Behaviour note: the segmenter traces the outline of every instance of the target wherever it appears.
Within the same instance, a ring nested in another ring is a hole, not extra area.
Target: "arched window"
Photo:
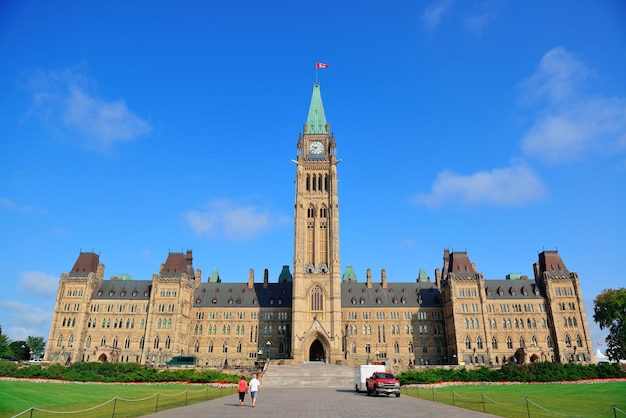
[[[513,347],[512,338],[511,340],[510,336],[507,336],[506,342],[507,346],[508,349],[512,349]]]
[[[519,344],[521,348],[525,348],[525,341],[523,337],[520,337]]]
[[[208,346],[208,353],[213,353],[213,351],[214,347],[213,342],[210,342]]]
[[[315,286],[315,287],[312,292],[311,297],[311,307],[313,311],[319,311],[323,310],[323,292],[320,286]]]
[[[549,348],[553,348],[553,342],[551,336],[547,336],[546,341],[546,343]]]
[[[57,346],[59,347],[63,346],[62,345],[63,338],[62,335],[59,335],[58,339],[57,340]]]
[[[165,348],[168,349],[169,349],[171,344],[171,340],[169,336],[166,339],[165,344]]]
[[[576,341],[578,347],[582,347],[583,346],[581,337],[579,336],[581,335],[577,335],[576,340]]]
[[[537,347],[538,343],[537,344],[537,340],[535,336],[532,336],[531,341],[531,346],[533,347]]]
[[[91,344],[91,336],[88,336],[87,340],[86,341],[86,348],[90,348]]]
[[[497,340],[494,335],[491,341],[492,349],[498,349],[498,345]]]
[[[477,348],[479,349],[483,349],[483,342],[481,337],[479,335],[476,340]]]
[[[369,342],[366,342],[365,347],[365,352],[369,354],[371,351],[371,346]]]
[[[471,349],[471,341],[469,337],[470,336],[466,336],[465,340],[465,344],[467,349]]]
[[[352,353],[356,353],[356,345],[354,341],[351,344],[351,351]]]
[[[567,336],[566,334],[565,339],[565,343],[567,347],[571,347],[571,340],[568,334]]]
[[[159,337],[157,336],[154,341],[153,348],[158,349],[159,347]]]
[[[422,345],[422,351],[423,353],[427,353],[428,351],[428,346],[427,342],[423,342]]]
[[[408,344],[408,352],[412,354],[414,352],[413,345],[410,341]]]
[[[400,351],[398,342],[396,341],[394,344],[394,353],[398,354]]]

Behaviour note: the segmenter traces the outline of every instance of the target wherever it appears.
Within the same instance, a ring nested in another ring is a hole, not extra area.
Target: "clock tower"
[[[339,216],[337,166],[335,139],[325,118],[319,83],[314,83],[307,121],[298,139],[297,150],[295,192],[294,262],[292,324],[292,355],[295,362],[312,361],[325,361],[334,363],[342,358],[341,335],[341,299],[339,233]]]

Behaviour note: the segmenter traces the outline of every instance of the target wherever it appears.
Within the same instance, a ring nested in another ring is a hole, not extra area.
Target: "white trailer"
[[[366,379],[372,376],[373,373],[378,372],[385,372],[386,370],[384,364],[369,364],[367,365],[360,365],[355,367],[354,372],[354,377],[355,391],[358,392],[366,391]]]

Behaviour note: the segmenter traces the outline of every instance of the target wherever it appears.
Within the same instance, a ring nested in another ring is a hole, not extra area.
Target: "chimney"
[[[441,287],[441,274],[439,268],[436,268],[435,271],[435,281],[436,287],[440,289]]]
[[[371,271],[368,267],[366,274],[366,287],[369,289],[373,288],[372,287]]]
[[[269,281],[268,279],[269,273],[268,269],[265,269],[264,271],[263,288],[267,288],[268,286]]]
[[[249,271],[248,286],[249,290],[250,289],[254,288],[254,269],[251,268]]]
[[[386,270],[384,267],[381,271],[381,280],[382,288],[387,288],[387,281]]]

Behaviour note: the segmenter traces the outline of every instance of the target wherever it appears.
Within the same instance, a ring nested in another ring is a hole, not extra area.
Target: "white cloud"
[[[7,335],[13,340],[25,340],[27,336],[40,336],[47,340],[49,328],[52,318],[52,309],[48,307],[43,308],[38,305],[31,305],[16,301],[0,301],[0,306],[2,314],[6,321],[6,327],[3,326],[3,334]]]
[[[577,58],[561,47],[557,47],[545,54],[534,74],[522,83],[524,99],[531,103],[540,103],[539,116],[522,140],[522,149],[524,153],[551,162],[574,161],[591,152],[603,154],[623,152],[626,148],[626,98],[593,97],[585,92],[584,85],[595,73],[589,69]]]
[[[90,92],[89,81],[85,77],[70,70],[39,72],[29,81],[33,96],[33,105],[28,113],[42,119],[56,133],[88,148],[100,150],[106,150],[116,143],[131,141],[151,133],[152,129],[150,123],[134,114],[128,107],[124,99],[109,101],[103,99]]]
[[[0,196],[0,207],[13,211],[20,212],[33,212],[37,211],[33,208],[28,206],[23,206],[18,204],[11,199],[3,196]]]
[[[507,168],[499,168],[488,171],[483,171],[469,175],[459,175],[449,171],[445,171],[439,174],[433,183],[431,192],[427,194],[419,194],[413,197],[414,203],[435,208],[447,204],[459,204],[465,206],[474,206],[484,204],[500,206],[516,206],[536,201],[542,199],[546,193],[546,188],[531,168],[521,163]]]
[[[439,25],[441,21],[443,16],[449,11],[452,5],[452,0],[438,0],[428,6],[422,15],[422,19],[423,27],[428,30],[432,30]]]
[[[207,203],[201,210],[190,210],[184,214],[184,218],[191,229],[199,235],[205,235],[213,238],[220,237],[235,241],[244,241],[258,236],[275,227],[281,226],[290,221],[289,217],[279,213],[274,213],[266,209],[262,209],[255,206],[244,206],[228,199],[215,199]]]
[[[491,22],[499,13],[501,4],[501,0],[485,0],[475,6],[474,10],[469,13],[464,19],[466,27],[471,31],[479,34],[487,24]]]
[[[31,294],[45,296],[56,296],[59,282],[59,278],[37,271],[26,271],[21,274],[20,280],[18,286],[23,291]]]

